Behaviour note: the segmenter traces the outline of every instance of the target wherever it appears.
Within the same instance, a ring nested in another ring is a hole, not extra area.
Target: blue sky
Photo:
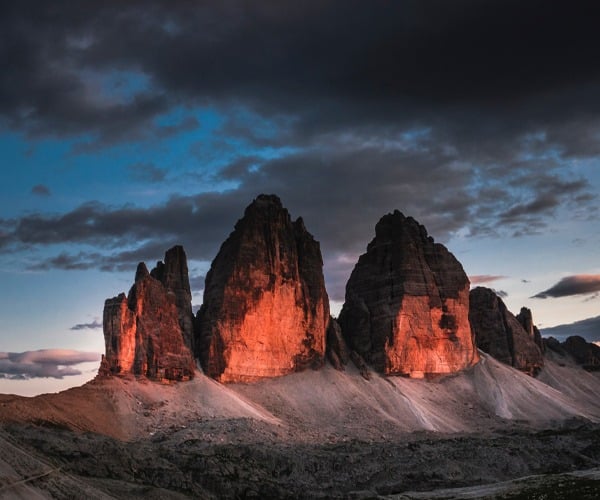
[[[203,275],[246,205],[261,192],[278,194],[294,218],[301,216],[322,247],[327,285],[334,311],[340,307],[350,270],[373,236],[376,220],[396,208],[417,219],[459,258],[472,282],[497,289],[513,313],[527,305],[542,328],[599,315],[600,173],[600,67],[593,47],[599,46],[596,7],[572,2],[549,5],[539,2],[460,2],[462,8],[441,1],[359,2],[334,0],[296,5],[236,2],[202,2],[174,7],[162,2],[131,2],[124,6],[94,3],[76,8],[67,2],[27,2],[2,7],[0,26],[3,68],[0,85],[0,353],[20,353],[26,362],[41,362],[28,352],[52,348],[51,363],[70,372],[32,370],[0,355],[0,391],[30,394],[75,385],[94,376],[96,364],[70,352],[103,353],[102,301],[130,288],[138,260],[153,264],[173,244],[183,244],[188,254],[195,306],[202,302]]]

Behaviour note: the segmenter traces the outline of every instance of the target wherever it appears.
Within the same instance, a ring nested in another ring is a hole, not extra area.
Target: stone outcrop
[[[186,304],[186,293],[189,294],[189,285],[186,257],[181,247],[174,247],[165,254],[165,263],[160,263],[150,274],[144,262],[138,265],[134,283],[127,296],[123,293],[105,301],[103,320],[106,353],[102,361],[100,373],[124,374],[128,373],[153,379],[183,380],[193,377],[195,364],[189,342],[186,339],[185,328],[191,328],[191,301]]]
[[[322,365],[324,359],[326,330],[329,320],[329,303],[324,284],[320,246],[308,232],[300,218],[293,222],[278,198],[272,195],[259,195],[246,209],[243,218],[238,221],[233,232],[222,245],[206,277],[203,304],[197,315],[197,351],[206,374],[222,382],[251,381],[288,374],[310,366],[315,367]]]
[[[469,316],[477,347],[504,363],[514,367],[533,376],[537,374],[544,364],[541,342],[541,337],[536,338],[536,331],[529,310],[521,310],[520,321],[507,309],[503,301],[493,290],[483,287],[477,287],[470,292],[470,311]],[[527,331],[523,326],[522,322],[526,325]]]
[[[169,294],[174,296],[178,312],[178,318],[186,345],[193,350],[194,320],[191,303],[192,299],[186,255],[182,246],[178,245],[168,250],[165,255],[164,262],[158,261],[155,268],[151,271],[150,275],[161,282]]]
[[[545,349],[541,334],[538,328],[534,324],[531,310],[525,307],[522,307],[519,314],[516,317],[519,322],[522,326],[528,335],[540,349],[543,354]]]
[[[600,371],[600,346],[589,342],[584,338],[580,336],[569,336],[563,343],[552,337],[544,339],[546,348],[563,356],[567,355],[571,357],[574,361],[585,369],[591,371]]]
[[[326,340],[326,352],[327,358],[335,369],[340,371],[344,371],[344,366],[347,365],[350,359],[350,352],[343,337],[340,325],[335,318],[331,318],[327,329]]]
[[[354,351],[377,371],[385,374],[421,377],[427,375],[452,373],[473,365],[479,360],[469,323],[469,281],[460,263],[443,245],[435,243],[423,227],[412,218],[396,211],[383,217],[376,226],[376,235],[356,265],[347,284],[345,302],[339,318],[342,331],[350,349]]]

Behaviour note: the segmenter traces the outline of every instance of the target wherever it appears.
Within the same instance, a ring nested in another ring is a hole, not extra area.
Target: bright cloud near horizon
[[[153,265],[172,244],[183,244],[189,258],[194,306],[202,302],[203,275],[245,207],[260,193],[277,193],[294,218],[302,215],[309,231],[321,242],[327,286],[334,310],[339,309],[351,269],[373,235],[378,218],[396,209],[414,217],[457,256],[474,283],[497,289],[513,313],[527,305],[542,328],[600,315],[600,265],[596,251],[600,242],[600,64],[597,57],[599,7],[590,2],[489,2],[312,0],[305,2],[85,2],[13,2],[0,7],[0,142],[2,165],[0,172],[0,352],[23,353],[48,349],[103,353],[101,318],[104,299],[129,289],[139,260]],[[0,393],[56,390],[42,370],[24,380],[0,379]],[[80,383],[91,373],[55,359],[64,386]]]

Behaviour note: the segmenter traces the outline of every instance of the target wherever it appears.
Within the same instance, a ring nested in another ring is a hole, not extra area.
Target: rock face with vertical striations
[[[323,363],[326,331],[329,320],[329,303],[324,284],[320,246],[308,232],[301,218],[293,222],[277,196],[260,194],[246,209],[243,218],[238,221],[233,232],[222,245],[206,277],[203,304],[197,315],[197,351],[206,374],[222,382],[251,381],[288,374],[310,366],[317,367]]]
[[[516,317],[519,322],[522,326],[526,332],[529,338],[533,339],[534,343],[538,346],[541,352],[544,353],[545,347],[542,338],[541,333],[533,321],[532,311],[528,308],[522,307],[519,313]]]
[[[193,323],[194,319],[191,302],[192,298],[190,286],[186,255],[182,246],[178,245],[168,250],[165,255],[164,262],[158,261],[155,268],[150,272],[151,276],[159,280],[166,289],[168,294],[173,294],[178,312],[178,318],[186,345],[193,351],[193,333],[194,335]]]
[[[543,354],[536,338],[530,311],[521,311],[520,320],[507,310],[503,301],[493,290],[483,287],[477,287],[470,292],[470,310],[469,317],[478,347],[500,361],[534,376],[540,371],[544,364]],[[529,331],[524,328],[521,319]]]
[[[189,284],[186,257],[181,247],[175,247],[166,252],[164,265],[161,261],[150,274],[143,262],[138,265],[134,284],[126,297],[124,293],[105,301],[103,321],[106,354],[102,360],[101,373],[125,374],[129,373],[157,380],[165,379],[172,380],[188,379],[193,377],[195,365],[190,345],[186,339],[185,327],[191,328],[191,303],[186,303],[186,289],[189,294]]]
[[[329,361],[336,370],[343,371],[350,360],[350,352],[343,337],[340,326],[336,319],[331,318],[328,327],[326,335],[326,354]]]
[[[339,318],[342,331],[350,349],[358,354],[379,372],[392,375],[407,375],[413,377],[422,377],[426,375],[453,373],[473,365],[479,360],[468,319],[469,303],[469,281],[460,263],[443,245],[435,243],[423,227],[412,218],[396,211],[383,217],[376,226],[376,235],[356,265],[347,284],[345,302]]]

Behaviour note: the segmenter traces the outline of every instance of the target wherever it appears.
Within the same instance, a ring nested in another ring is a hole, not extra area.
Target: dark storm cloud
[[[27,351],[19,353],[4,352],[0,352],[0,376],[13,379],[48,378],[52,378],[61,379],[66,376],[80,375],[82,372],[74,366],[87,362],[96,362],[100,360],[100,354],[63,349],[43,349],[45,350]]]
[[[175,238],[169,239],[161,237],[128,250],[115,251],[108,249],[106,253],[81,251],[76,253],[63,252],[53,257],[43,259],[29,264],[25,268],[30,271],[45,271],[53,269],[72,270],[82,270],[97,269],[107,272],[121,271],[132,272],[140,262],[145,262],[150,269],[161,259],[167,249],[180,242]]]
[[[563,160],[600,154],[600,68],[596,52],[600,37],[596,24],[600,8],[591,2],[443,1],[311,0],[304,2],[85,2],[21,2],[0,6],[0,55],[4,63],[0,78],[0,125],[30,134],[80,137],[74,152],[86,152],[122,141],[163,139],[201,127],[193,113],[202,106],[214,110],[223,120],[213,141],[198,140],[197,156],[226,152],[229,164],[211,176],[237,188],[224,192],[172,197],[165,203],[143,208],[90,202],[62,214],[30,213],[14,220],[0,220],[0,248],[9,251],[67,244],[95,245],[95,251],[77,248],[29,264],[29,269],[75,269],[130,270],[140,261],[155,259],[173,244],[183,244],[191,260],[211,260],[246,206],[258,193],[277,193],[294,217],[303,216],[310,231],[321,241],[330,295],[340,301],[352,264],[372,237],[376,221],[395,208],[418,219],[439,242],[460,231],[470,236],[521,236],[544,232],[559,210],[571,209],[574,217],[594,216],[595,195],[585,180],[564,174]],[[151,163],[131,165],[128,172],[138,180],[162,182],[167,174]],[[283,148],[267,158],[255,150],[245,155],[245,146]],[[175,123],[161,121],[171,111],[184,109]]]
[[[33,186],[31,190],[31,193],[38,196],[47,197],[51,195],[50,189],[47,186],[40,184]]]
[[[272,2],[169,2],[88,3],[74,6],[71,2],[24,2],[2,7],[1,24],[4,70],[0,79],[0,111],[10,127],[34,133],[73,134],[91,132],[101,144],[124,140],[155,126],[153,119],[179,103],[213,104],[224,109],[242,105],[263,116],[295,116],[293,140],[307,134],[320,134],[345,127],[370,124],[425,125],[435,128],[437,133],[460,142],[471,136],[470,148],[486,149],[487,139],[515,138],[526,132],[545,132],[541,142],[560,145],[564,154],[578,154],[582,135],[565,125],[565,120],[584,124],[585,137],[598,131],[599,87],[600,67],[595,49],[600,43],[600,34],[596,27],[600,7],[591,2],[491,1],[403,1],[315,0],[293,4]],[[107,87],[100,77],[125,69],[133,73],[132,89],[122,97],[122,84]],[[583,141],[587,148],[599,141]],[[144,82],[135,84],[137,74]]]
[[[556,207],[551,204],[545,213],[542,209],[515,211],[510,220],[505,217],[506,206],[517,206],[523,197],[536,198],[540,192],[550,192],[560,183],[554,178],[560,174],[546,167],[532,167],[531,178],[536,170],[548,183],[522,183],[518,191],[505,188],[513,177],[512,171],[504,177],[494,171],[495,196],[490,199],[490,188],[479,186],[477,180],[483,172],[456,163],[453,155],[424,140],[417,146],[392,141],[385,147],[372,139],[352,137],[336,145],[335,152],[317,147],[271,160],[256,158],[240,159],[224,170],[224,176],[239,183],[235,190],[174,197],[165,203],[145,208],[128,206],[113,207],[91,202],[61,215],[30,214],[12,222],[12,231],[7,238],[14,243],[36,248],[64,244],[95,244],[94,252],[84,250],[58,254],[29,264],[31,270],[62,269],[100,269],[106,271],[132,271],[140,260],[151,263],[172,245],[183,244],[189,259],[210,262],[249,202],[261,192],[278,194],[293,217],[303,216],[308,228],[321,243],[329,292],[334,300],[343,300],[345,283],[356,259],[373,237],[375,224],[383,214],[398,209],[420,221],[437,241],[445,242],[459,229],[474,235],[482,233],[509,234],[519,231],[543,230]],[[573,197],[588,186],[584,182],[558,196],[562,204],[574,203]],[[538,223],[532,222],[532,217],[542,217]],[[5,221],[6,228],[10,229],[11,221]]]
[[[114,208],[95,202],[87,203],[67,213],[56,215],[33,214],[22,217],[16,224],[13,235],[19,241],[26,244],[51,244],[67,242],[74,243],[91,243],[105,247],[118,246],[123,243],[122,239],[141,241],[148,238],[159,238],[169,240],[180,234],[188,234],[193,228],[187,226],[191,223],[198,224],[205,229],[218,228],[218,224],[224,222],[219,213],[223,208],[218,194],[194,197],[172,197],[167,203],[147,208],[128,206]]]
[[[548,289],[533,296],[533,298],[538,298],[545,299],[550,297],[555,298],[568,296],[593,294],[600,291],[600,275],[574,275],[572,276],[568,276],[562,279],[557,283]]]
[[[83,323],[77,324],[71,327],[70,330],[76,331],[85,330],[90,330],[99,329],[103,327],[102,323],[95,319],[90,323]]]

